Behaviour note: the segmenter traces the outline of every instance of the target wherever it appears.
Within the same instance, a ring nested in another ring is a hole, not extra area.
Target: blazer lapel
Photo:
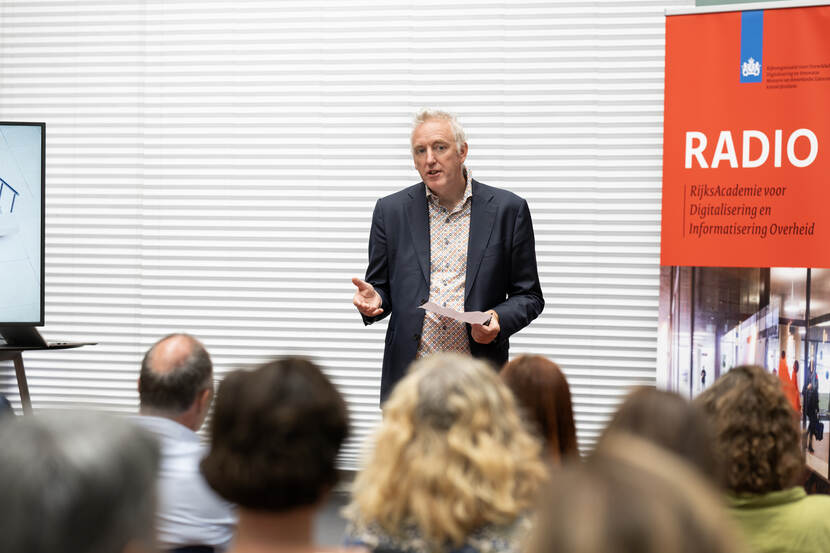
[[[414,248],[416,252],[418,261],[428,289],[430,284],[430,236],[429,221],[425,187],[422,183],[415,186],[409,193],[410,198],[407,206],[408,224],[412,237]]]
[[[467,256],[467,265],[465,287],[465,303],[475,281],[485,250],[489,242],[495,220],[497,209],[492,192],[488,191],[474,179],[472,183],[473,189],[471,210],[470,233]]]

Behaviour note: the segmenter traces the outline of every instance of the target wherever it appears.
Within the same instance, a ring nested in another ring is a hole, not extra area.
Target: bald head
[[[209,356],[203,345],[195,338],[186,334],[174,334],[162,338],[149,349],[143,359],[139,381],[139,394],[142,413],[158,415],[174,418],[191,409],[204,390],[212,388],[212,364]]]
[[[148,360],[148,365],[152,371],[158,374],[166,374],[185,364],[193,352],[194,348],[202,347],[198,340],[187,334],[173,334],[161,339],[147,352]]]

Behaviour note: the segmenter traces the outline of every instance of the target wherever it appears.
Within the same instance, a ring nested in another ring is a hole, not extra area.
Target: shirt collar
[[[134,415],[130,419],[143,428],[176,440],[182,442],[201,442],[198,434],[181,424],[165,417],[146,415]]]
[[[468,199],[472,196],[472,175],[470,170],[465,166],[463,166],[463,173],[465,177],[466,182],[464,194],[460,203],[458,204],[463,206]],[[429,187],[425,185],[426,196],[429,201],[436,201],[439,199],[432,192]]]
[[[771,492],[764,494],[741,494],[737,495],[727,494],[728,504],[733,508],[740,509],[750,509],[771,507],[799,501],[808,496],[802,486],[796,486],[788,489]]]

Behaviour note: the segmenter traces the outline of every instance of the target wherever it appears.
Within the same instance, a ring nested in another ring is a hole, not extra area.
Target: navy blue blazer
[[[500,333],[494,341],[486,345],[476,343],[470,335],[470,324],[467,328],[472,355],[491,361],[498,369],[507,361],[510,336],[527,325],[541,313],[544,303],[537,268],[534,236],[530,212],[526,201],[513,193],[472,180],[472,200],[464,303],[465,311],[483,311],[494,309],[499,315]],[[374,211],[369,242],[369,263],[365,278],[380,295],[384,312],[376,317],[363,317],[365,324],[370,324],[391,315],[386,334],[381,382],[380,401],[384,403],[394,386],[405,374],[408,366],[415,358],[423,325],[424,310],[417,308],[428,300],[430,285],[430,241],[429,220],[425,184],[421,182],[377,201]]]

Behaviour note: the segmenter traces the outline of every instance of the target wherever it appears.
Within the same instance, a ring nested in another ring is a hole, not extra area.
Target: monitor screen
[[[44,325],[43,282],[44,254],[45,127],[44,123],[16,123],[0,122],[0,326],[21,325]]]

